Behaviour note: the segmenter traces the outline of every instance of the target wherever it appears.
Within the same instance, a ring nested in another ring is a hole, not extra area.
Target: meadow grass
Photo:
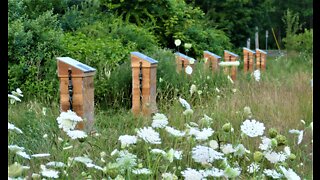
[[[186,123],[195,122],[202,128],[206,127],[201,120],[205,114],[214,120],[210,126],[215,132],[208,140],[218,139],[223,142],[233,144],[241,142],[252,153],[258,150],[260,138],[241,137],[223,132],[222,126],[230,121],[235,132],[239,132],[241,123],[248,118],[244,113],[244,107],[249,106],[252,112],[252,118],[264,123],[267,133],[269,128],[274,128],[281,134],[287,137],[288,141],[287,145],[291,147],[291,152],[296,155],[296,159],[288,163],[290,168],[294,169],[301,178],[312,179],[313,175],[312,159],[313,145],[311,141],[313,137],[312,131],[308,127],[313,120],[313,112],[312,99],[313,89],[310,85],[310,81],[313,77],[310,64],[298,61],[295,57],[290,63],[290,58],[285,57],[279,58],[272,58],[268,57],[267,70],[261,73],[261,81],[257,83],[250,74],[243,74],[243,69],[238,68],[238,74],[236,82],[223,87],[209,87],[202,91],[207,95],[194,93],[184,98],[190,103],[194,113],[190,116],[183,115],[184,108],[180,104],[176,95],[173,99],[165,99],[165,94],[157,101],[158,112],[166,115],[170,126],[180,130],[186,129]],[[31,167],[26,174],[31,176],[32,172],[39,172],[40,164],[44,164],[50,161],[59,161],[67,163],[69,157],[88,155],[95,162],[103,167],[116,160],[110,154],[113,150],[122,148],[118,139],[120,135],[135,135],[138,128],[151,125],[152,121],[151,117],[133,116],[130,109],[105,109],[97,105],[95,109],[95,130],[99,135],[88,136],[84,142],[70,140],[58,127],[56,119],[59,115],[59,102],[46,103],[34,101],[16,103],[8,107],[9,122],[20,128],[25,134],[15,134],[10,132],[8,138],[9,144],[15,144],[26,148],[29,154],[44,153],[50,153],[51,157],[27,161],[9,151],[8,165],[18,162]],[[172,148],[181,150],[188,153],[197,143],[194,139],[172,138],[163,130],[159,130],[162,141],[162,145],[148,145],[138,142],[135,148],[127,148],[141,159],[137,162],[157,172],[149,176],[126,175],[126,179],[161,179],[161,174],[167,170],[178,171],[191,167],[202,167],[192,160],[190,153],[184,156],[181,161],[176,161],[167,165],[158,157],[154,157],[147,153],[149,148],[160,148],[166,151]],[[65,169],[68,175],[60,175],[67,179],[82,179],[90,175],[94,179],[106,178],[109,176],[114,178],[119,171],[107,170],[107,175],[101,171],[86,168],[82,163]],[[305,130],[301,145],[297,143],[297,136],[289,133],[290,129]],[[102,151],[106,152],[105,162],[101,162],[100,155]],[[241,175],[239,179],[249,179],[248,175]],[[62,149],[70,145],[74,146],[68,150]],[[240,165],[248,163],[239,160]],[[198,88],[203,89],[203,87],[198,87],[196,80],[194,83]],[[273,166],[267,163],[264,168]],[[45,106],[46,114],[42,113]],[[300,121],[305,120],[305,125]],[[44,138],[45,133],[49,136]],[[184,95],[189,93],[184,91]],[[215,88],[221,91],[217,92]],[[252,158],[252,154],[248,156]]]

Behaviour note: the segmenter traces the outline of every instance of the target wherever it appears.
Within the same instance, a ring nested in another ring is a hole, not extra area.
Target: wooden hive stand
[[[263,71],[266,70],[266,62],[267,52],[266,52],[262,50],[257,48],[256,51],[256,69],[259,69]]]
[[[231,52],[227,50],[224,50],[224,58],[225,62],[229,62],[229,61],[233,62],[238,60],[239,58],[239,56],[238,55]],[[236,80],[237,68],[237,66],[233,66],[229,67],[225,67],[224,69],[224,72],[228,75],[230,75],[232,80]],[[231,69],[231,73],[230,71]]]
[[[247,73],[249,70],[249,72],[253,72],[254,69],[253,64],[254,66],[254,61],[255,53],[257,53],[247,48],[243,47],[243,53],[244,69],[244,73]]]
[[[157,78],[156,80],[157,67],[158,61],[155,60],[141,53],[137,52],[131,52],[131,56],[132,78],[132,111],[134,115],[138,115],[142,113],[145,116],[149,116],[153,113],[157,113],[156,96],[156,84]]]
[[[60,83],[60,111],[65,113],[68,109],[73,111],[85,121],[77,123],[76,129],[90,131],[93,126],[94,122],[94,77],[96,69],[89,66],[80,62],[69,57],[57,57],[58,76]]]
[[[221,60],[221,57],[209,51],[204,51],[203,53],[204,57],[206,60],[204,64],[204,69],[209,69],[213,73],[219,70],[219,64]]]
[[[181,71],[185,72],[185,68],[189,65],[194,70],[195,65],[196,61],[196,60],[184,54],[177,52],[175,53],[176,63],[176,70],[179,74]],[[194,63],[192,64],[191,65],[190,60],[194,60]]]

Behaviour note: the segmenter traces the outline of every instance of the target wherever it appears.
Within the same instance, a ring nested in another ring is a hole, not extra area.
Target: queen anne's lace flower
[[[87,136],[87,135],[84,131],[78,130],[69,130],[68,132],[67,130],[67,135],[72,139],[77,139],[86,138]]]
[[[183,137],[185,134],[185,132],[184,132],[177,130],[172,127],[168,126],[166,126],[165,129],[167,132],[173,136],[178,137]]]
[[[260,80],[260,78],[261,74],[259,68],[257,71],[256,69],[253,73],[253,75],[256,81],[259,82]]]
[[[138,174],[143,174],[147,175],[152,173],[149,169],[145,168],[140,168],[142,169],[136,169],[132,170],[132,173],[135,174],[140,175]]]
[[[140,128],[137,133],[138,137],[142,138],[142,139],[148,143],[153,144],[161,144],[161,141],[159,133],[155,131],[155,130],[150,127],[142,127],[144,128]]]
[[[121,142],[121,147],[123,148],[133,144],[136,144],[137,140],[137,137],[136,136],[126,135],[121,135],[118,140]]]
[[[65,163],[61,162],[51,161],[53,162],[49,162],[45,165],[47,166],[58,167],[64,167],[67,165]]]
[[[284,167],[282,166],[278,167],[280,168],[285,177],[289,180],[299,180],[301,179],[290,167],[288,170]]]
[[[175,174],[169,173],[163,173],[162,176],[162,180],[178,180],[178,178]]]
[[[270,150],[272,146],[271,145],[271,139],[266,137],[267,136],[263,136],[264,137],[261,137],[262,142],[261,144],[260,142],[259,149],[263,150],[267,151],[265,150]]]
[[[58,118],[57,119],[57,123],[58,121],[59,128],[63,129],[63,131],[68,132],[70,130],[74,130],[75,127],[77,123],[82,121],[82,118],[76,115],[76,113],[70,110],[66,111],[68,112],[62,112]]]
[[[267,169],[266,169],[262,172],[267,176],[272,177],[274,179],[281,179],[279,178],[283,177],[283,175],[279,173],[275,170]]]
[[[264,152],[264,155],[266,159],[272,163],[283,162],[287,159],[287,155],[285,153],[281,152],[278,153],[273,151],[268,151]]]
[[[298,130],[293,129],[289,130],[289,134],[290,133],[299,135],[298,136],[297,144],[300,144],[302,142],[303,136],[303,130]]]
[[[8,145],[8,149],[13,152],[15,153],[20,151],[24,151],[24,149],[26,148],[15,145]]]
[[[59,178],[59,171],[54,170],[50,169],[48,169],[43,165],[41,165],[41,172],[40,170],[41,175],[49,178]]]
[[[210,176],[215,177],[220,177],[224,176],[224,170],[223,170],[213,167],[213,168],[205,170],[204,172],[204,176],[206,177]]]
[[[136,155],[131,153],[126,150],[125,151],[121,151],[119,152],[119,156],[116,160],[116,162],[119,166],[120,167],[120,171],[125,172],[127,170],[132,170],[137,164],[137,157]]]
[[[185,69],[185,72],[190,75],[191,75],[193,71],[192,67],[188,65]]]
[[[165,115],[160,113],[156,113],[153,117],[152,127],[155,128],[163,128],[168,124],[168,120],[166,116]]]
[[[189,89],[191,96],[195,91],[196,93],[197,89],[196,85],[192,84],[190,88],[190,91]]]
[[[12,130],[20,134],[24,133],[20,130],[22,129],[17,128],[15,125],[8,122],[8,130]]]
[[[205,128],[201,130],[200,130],[197,128],[191,127],[189,131],[189,135],[194,136],[195,136],[196,140],[203,141],[208,139],[214,132],[211,128]]]
[[[224,154],[229,154],[235,152],[235,150],[232,145],[233,144],[224,144],[226,145],[222,145],[221,149]]]
[[[184,99],[180,97],[179,96],[179,101],[183,107],[187,109],[191,109],[191,107],[189,103]]]
[[[255,172],[259,171],[260,167],[260,165],[256,163],[252,162],[254,163],[252,163],[248,166],[247,167],[247,172],[251,174]]]
[[[203,173],[200,172],[196,170],[191,168],[187,168],[187,169],[181,172],[182,176],[186,179],[184,180],[202,180],[204,177]]]
[[[164,156],[166,155],[166,152],[160,149],[152,149],[150,152],[153,154],[160,154]]]
[[[247,120],[249,119],[245,120],[241,126],[241,130],[242,132],[250,137],[256,137],[262,135],[263,135],[265,129],[264,124],[259,122],[254,119],[252,120]]]
[[[223,154],[221,153],[216,151],[209,147],[199,145],[193,148],[192,149],[192,158],[193,158],[195,162],[204,163],[210,163],[214,161],[215,160],[219,159],[223,159]]]
[[[36,154],[30,155],[33,157],[47,157],[51,155],[47,153],[42,153],[44,154]]]

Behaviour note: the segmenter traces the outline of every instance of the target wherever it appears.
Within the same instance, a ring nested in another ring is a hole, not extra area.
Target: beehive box
[[[72,93],[72,109],[77,115],[82,117],[85,120],[77,124],[76,129],[85,130],[90,131],[93,125],[94,121],[94,77],[96,69],[89,66],[80,62],[69,57],[58,57],[57,60],[58,76],[60,83],[60,111],[65,112],[70,109],[70,105],[69,82],[69,70],[71,71]]]
[[[224,58],[225,62],[231,61],[232,62],[236,61],[240,58],[239,57],[238,55],[231,52],[227,50],[224,50]],[[236,80],[237,68],[237,66],[233,66],[229,67],[225,67],[224,70],[224,71],[226,74],[231,76],[232,80]]]
[[[249,72],[253,72],[254,68],[254,62],[255,52],[249,49],[244,47],[243,50],[243,55],[244,67],[244,71],[245,73],[249,71]]]
[[[267,52],[264,51],[260,49],[256,49],[256,69],[265,70],[266,68],[266,64]]]
[[[157,113],[156,96],[156,79],[157,67],[158,61],[155,60],[139,52],[131,52],[131,56],[132,78],[132,111],[134,115],[143,114],[141,115],[149,116],[153,113]],[[140,77],[142,78],[140,81]]]
[[[196,60],[188,56],[178,52],[175,53],[176,61],[176,70],[179,74],[181,71],[185,72],[185,68],[189,65],[194,70],[195,65],[196,61]],[[191,61],[194,61],[194,63],[191,63]]]
[[[209,51],[204,51],[204,53],[203,54],[205,59],[207,59],[204,64],[204,68],[206,69],[210,69],[214,74],[214,72],[219,70],[219,65],[221,58],[221,57]]]

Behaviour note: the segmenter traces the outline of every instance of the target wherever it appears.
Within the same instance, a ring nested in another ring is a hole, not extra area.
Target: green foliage
[[[63,35],[57,19],[57,15],[53,14],[52,10],[44,12],[34,19],[25,14],[22,14],[25,4],[21,2],[19,3],[13,1],[9,4],[12,9],[9,10],[9,18],[10,20],[8,26],[8,60],[9,58],[8,66],[8,80],[9,90],[13,90],[13,88],[19,86],[22,90],[26,92],[26,96],[31,95],[37,95],[40,97],[45,94],[48,96],[42,97],[48,100],[52,100],[56,95],[57,78],[56,77],[55,59],[63,50],[60,41]],[[16,18],[11,20],[12,16]]]

